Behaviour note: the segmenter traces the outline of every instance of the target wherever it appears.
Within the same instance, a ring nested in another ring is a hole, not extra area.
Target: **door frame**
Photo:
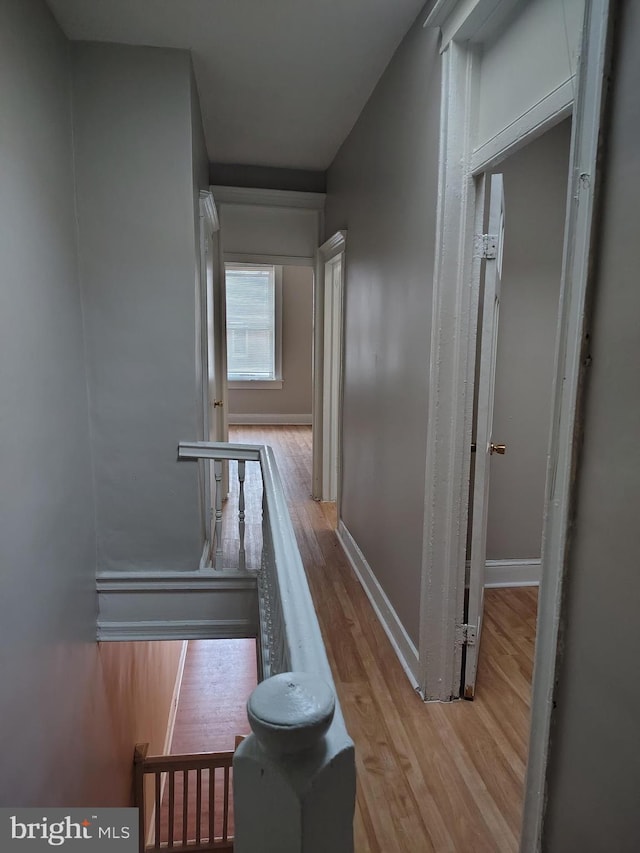
[[[430,400],[427,437],[420,635],[421,688],[424,698],[446,701],[459,695],[462,651],[465,629],[461,622],[464,598],[466,545],[478,295],[472,285],[476,175],[486,171],[566,117],[573,114],[571,152],[552,415],[546,486],[541,588],[532,703],[532,721],[521,853],[540,850],[550,726],[558,650],[558,631],[566,546],[572,509],[578,398],[583,368],[581,358],[589,267],[601,119],[609,64],[610,0],[586,0],[583,36],[575,103],[550,99],[524,120],[501,132],[499,142],[483,157],[472,148],[473,97],[477,90],[479,33],[500,3],[495,0],[438,0],[425,24],[442,29],[442,89],[436,247],[430,365]],[[505,11],[523,0],[504,0]]]
[[[200,362],[201,386],[199,393],[201,400],[201,429],[203,440],[209,441],[212,422],[211,403],[209,392],[209,350],[212,343],[209,339],[208,307],[211,300],[215,325],[219,328],[223,319],[220,314],[219,302],[220,280],[220,223],[214,198],[210,191],[201,190],[199,194],[199,304]],[[204,544],[200,564],[201,570],[210,566],[212,499],[211,464],[204,461],[201,466],[202,486],[202,520],[204,531]],[[222,382],[222,415],[218,415],[223,424],[222,428],[225,439],[224,422],[226,415],[226,373],[218,380]],[[212,278],[209,282],[209,262],[207,254],[207,243],[211,239],[212,255],[210,260]],[[223,360],[220,362],[220,352],[213,359],[226,367],[226,347],[223,346]],[[220,334],[214,335],[213,346],[217,347],[221,345]],[[224,322],[222,322],[222,332],[224,332]]]
[[[420,689],[425,700],[447,701],[460,697],[462,658],[467,629],[464,623],[465,574],[478,306],[478,281],[474,274],[474,238],[477,231],[478,177],[573,113],[573,85],[563,85],[485,143],[474,149],[474,133],[479,84],[480,61],[483,44],[508,24],[513,10],[527,0],[437,0],[424,25],[440,27],[442,68],[436,233],[429,374],[430,401],[427,425],[419,643]],[[587,6],[607,4],[608,0],[586,0]]]
[[[342,451],[343,350],[344,308],[346,247],[347,231],[341,230],[334,234],[317,249],[315,261],[314,287],[313,362],[312,439],[312,495],[315,500],[327,500],[325,474],[329,450],[326,446],[323,426],[325,406],[324,377],[325,357],[325,328],[327,321],[331,322],[333,318],[325,318],[325,276],[327,266],[335,261],[338,256],[342,255],[341,280],[341,308],[338,334],[332,336],[337,350],[333,355],[339,361],[339,373],[338,388],[333,390],[336,396],[333,402],[338,412],[338,439],[335,451],[337,471],[337,496],[338,518],[340,512]]]
[[[541,850],[551,724],[560,651],[559,646],[560,615],[570,530],[575,513],[576,462],[581,433],[580,403],[585,364],[586,311],[591,287],[595,236],[595,210],[602,175],[598,166],[602,145],[601,133],[611,62],[611,40],[613,5],[607,0],[587,0],[576,100],[573,118],[569,192],[565,225],[563,260],[546,486],[542,552],[542,575],[539,599],[529,749],[520,853],[536,853]]]

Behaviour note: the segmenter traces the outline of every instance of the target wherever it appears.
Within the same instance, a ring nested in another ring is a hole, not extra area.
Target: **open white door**
[[[502,175],[492,175],[490,186],[488,234],[482,237],[482,254],[485,259],[484,280],[484,297],[482,303],[482,321],[476,403],[477,410],[475,468],[473,482],[473,493],[470,564],[466,637],[466,655],[464,669],[464,697],[470,699],[474,697],[479,647],[482,626],[485,572],[488,506],[490,471],[490,457],[495,453],[504,454],[506,446],[492,443],[492,431],[496,361],[504,231],[504,199]]]
[[[203,437],[205,441],[227,441],[228,433],[226,410],[227,385],[226,374],[226,336],[224,279],[220,248],[219,223],[215,206],[211,193],[202,191],[200,195],[201,299],[202,320],[201,335],[203,390]],[[204,500],[206,551],[203,555],[203,565],[209,565],[213,531],[212,462],[203,461]]]

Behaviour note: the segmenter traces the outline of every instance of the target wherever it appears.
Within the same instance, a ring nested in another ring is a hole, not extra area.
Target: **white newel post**
[[[355,765],[353,744],[347,733],[331,686],[318,676],[302,673],[282,673],[262,681],[251,695],[247,705],[248,716],[253,733],[238,746],[234,759],[235,852],[243,853],[353,853],[353,818],[355,803]]]

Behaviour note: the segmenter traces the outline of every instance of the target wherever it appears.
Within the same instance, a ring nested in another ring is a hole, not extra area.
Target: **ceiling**
[[[400,41],[424,4],[425,0],[47,0],[68,38],[191,49],[199,92],[210,161],[319,170],[328,168]]]

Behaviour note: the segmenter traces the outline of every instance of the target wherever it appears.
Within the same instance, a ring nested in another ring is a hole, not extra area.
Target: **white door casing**
[[[545,513],[542,548],[542,581],[540,587],[531,712],[531,725],[520,852],[537,853],[542,849],[544,808],[546,800],[547,766],[559,651],[560,614],[569,534],[575,511],[576,454],[581,438],[578,405],[585,366],[584,360],[586,311],[593,270],[596,202],[601,176],[597,167],[602,147],[601,127],[609,85],[611,62],[611,20],[616,6],[607,0],[589,0],[586,5],[572,134],[564,250],[562,270],[551,423],[545,495]]]
[[[476,252],[484,261],[484,287],[479,365],[477,386],[476,447],[473,486],[473,499],[471,529],[471,547],[467,613],[467,640],[463,692],[464,697],[470,699],[474,696],[478,657],[482,626],[484,597],[490,470],[490,462],[494,447],[492,433],[498,328],[504,236],[504,192],[502,175],[497,174],[490,177],[489,210],[487,235],[476,235]]]
[[[336,501],[338,488],[340,401],[340,380],[342,356],[343,254],[341,253],[325,264],[324,356],[323,379],[323,500]]]
[[[200,280],[202,381],[203,423],[202,433],[205,441],[228,441],[227,415],[226,333],[224,280],[220,242],[220,226],[214,199],[210,191],[200,191]],[[213,505],[211,463],[204,461],[201,466],[204,484],[205,546],[200,568],[209,565],[212,534]]]
[[[343,369],[343,316],[345,265],[346,231],[339,231],[317,249],[315,267],[314,286],[313,398],[312,429],[312,493],[315,500],[337,500],[339,509],[340,494],[342,377]]]
[[[425,699],[446,701],[460,696],[464,614],[465,569],[476,345],[477,289],[473,281],[473,247],[476,186],[474,175],[484,172],[565,117],[573,104],[543,94],[547,89],[573,92],[576,85],[571,39],[553,39],[557,49],[566,51],[567,62],[552,62],[539,47],[540,28],[531,30],[534,37],[527,42],[525,22],[534,11],[549,32],[558,25],[558,9],[548,0],[437,0],[424,25],[441,27],[442,79],[438,198],[430,364],[430,403],[428,411],[420,633],[421,689]],[[509,98],[509,111],[504,113],[505,127],[492,126],[490,146],[478,133],[478,100],[482,87],[483,64],[497,45],[499,50],[492,58],[492,75],[500,74],[499,56],[504,56],[502,76]],[[539,75],[547,87],[537,88],[535,110],[525,96],[529,88],[521,82],[530,74]],[[547,76],[548,67],[567,70],[568,80]],[[514,45],[507,46],[510,32],[521,53],[514,56]],[[571,9],[583,0],[562,0]]]
[[[202,388],[201,392],[202,406],[202,436],[205,441],[210,441],[213,427],[210,408],[211,386],[216,383],[213,376],[214,362],[212,348],[213,312],[212,288],[213,284],[213,236],[219,229],[219,223],[214,201],[210,192],[201,190],[199,202],[199,240],[200,250],[199,283],[201,367]],[[211,486],[211,464],[203,461],[200,465],[203,482],[203,520],[205,532],[205,543],[200,567],[207,564],[212,538],[212,526],[211,509],[212,505]]]

